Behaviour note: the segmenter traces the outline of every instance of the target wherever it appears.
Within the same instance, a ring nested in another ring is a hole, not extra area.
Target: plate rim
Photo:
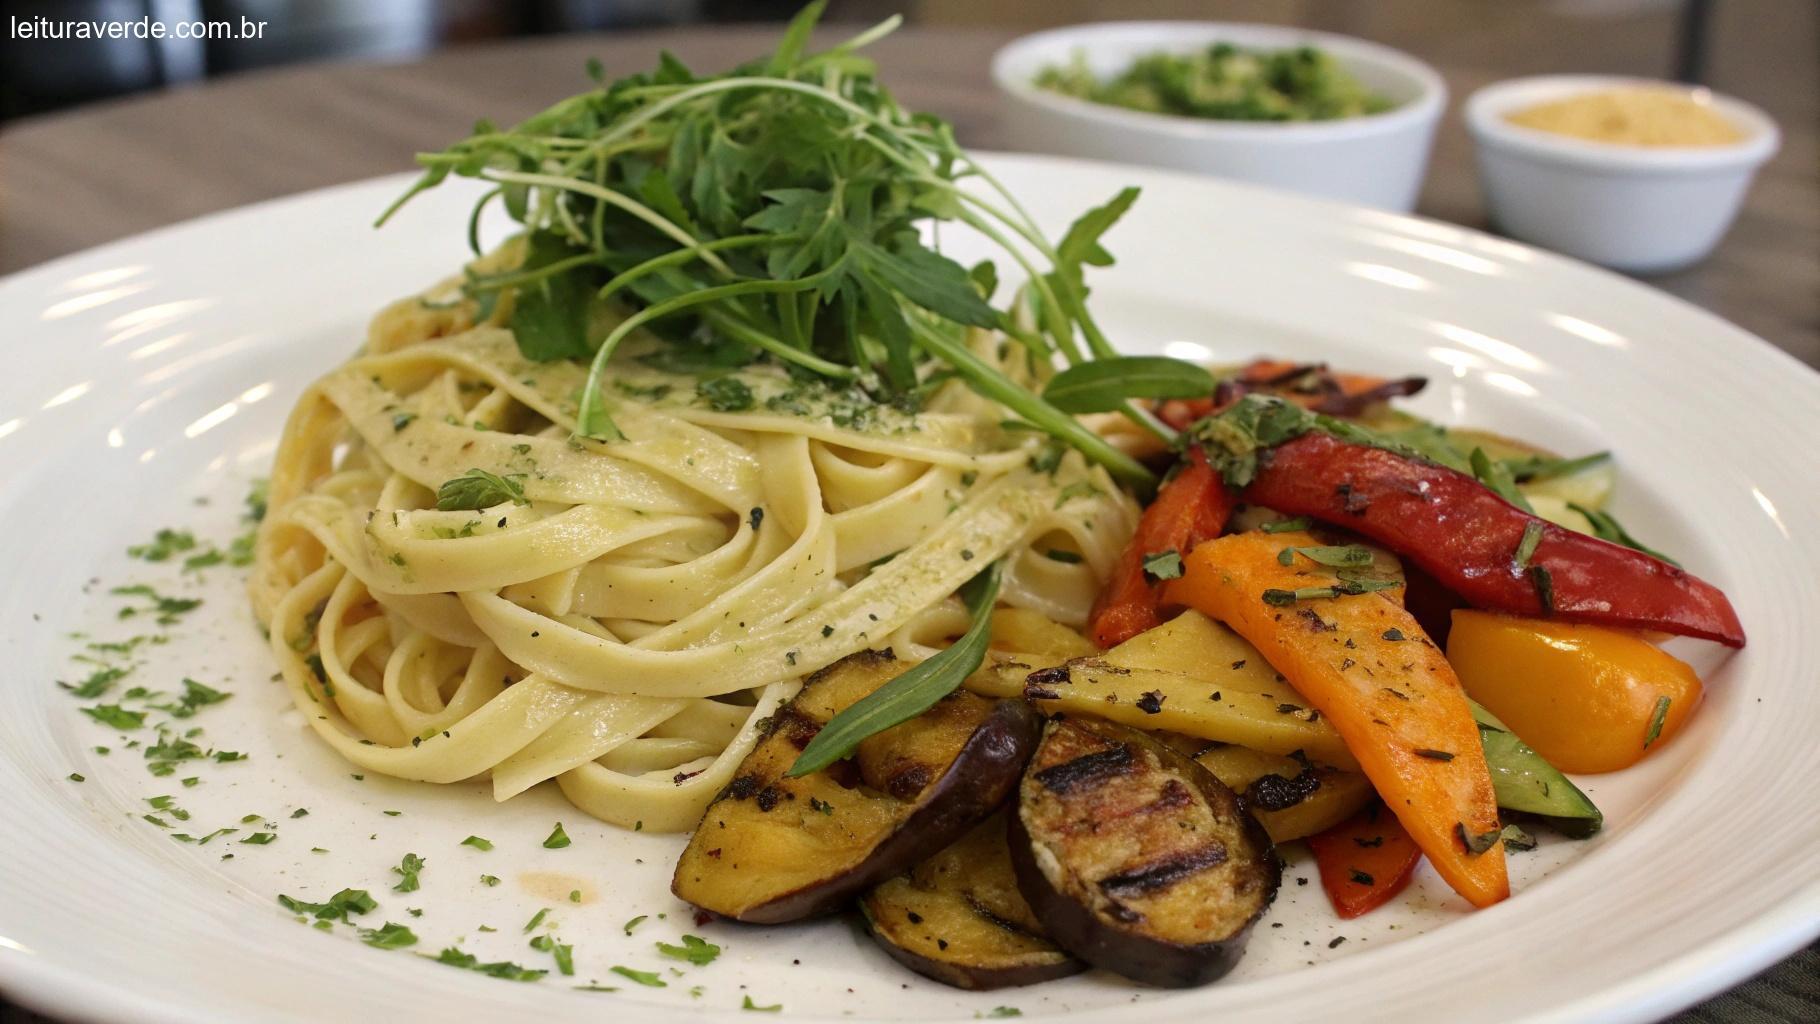
[[[1760,915],[1710,938],[1673,961],[1548,1010],[1511,1018],[1536,1021],[1577,1019],[1648,1020],[1678,1010],[1734,986],[1820,937],[1820,880],[1809,880],[1796,888],[1775,912]],[[0,992],[20,1003],[66,1019],[185,1021],[194,1019],[194,1008],[148,997],[103,978],[90,977],[28,954],[15,956],[0,939]],[[1820,372],[1777,346],[1709,310],[1624,275],[1462,225],[1409,214],[1370,211],[1385,227],[1409,223],[1448,230],[1460,242],[1520,252],[1550,273],[1565,272],[1597,279],[1599,289],[1615,288],[1662,303],[1725,338],[1726,346],[1738,346],[1800,370],[1784,387],[1820,389]],[[406,172],[337,184],[226,209],[144,231],[77,252],[66,254],[0,277],[0,302],[29,294],[37,280],[48,281],[81,262],[106,259],[126,250],[283,206],[323,202],[340,194],[408,181],[416,175]],[[997,169],[1011,163],[1085,165],[1147,179],[1171,178],[1197,189],[1257,193],[1317,211],[1341,212],[1365,209],[1352,204],[1297,195],[1269,188],[1180,172],[1107,161],[981,151],[974,153]],[[701,1020],[732,1015],[697,1007]]]

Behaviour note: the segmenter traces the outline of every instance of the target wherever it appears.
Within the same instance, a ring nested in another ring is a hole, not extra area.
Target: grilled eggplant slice
[[[784,774],[827,720],[908,668],[887,652],[859,652],[812,676],[799,694],[777,714],[728,787],[710,804],[677,865],[671,889],[680,898],[719,915],[753,923],[781,923],[840,909],[854,896],[947,846],[1005,802],[1034,746],[1041,719],[1022,701],[992,701],[964,691],[949,695],[923,715],[866,739],[852,758],[798,779]]]
[[[1073,717],[1050,722],[1025,773],[1008,840],[1020,889],[1055,942],[1089,963],[1142,982],[1167,987],[1191,987],[1218,979],[1237,962],[1252,928],[1276,894],[1282,869],[1264,827],[1245,810],[1237,796],[1194,760],[1133,729],[1098,720]]]
[[[874,888],[859,902],[873,936],[890,956],[919,974],[959,988],[981,990],[1038,983],[1080,972],[1087,966],[1052,943],[1018,889],[1007,842],[1005,817],[993,816],[959,840],[902,875]]]

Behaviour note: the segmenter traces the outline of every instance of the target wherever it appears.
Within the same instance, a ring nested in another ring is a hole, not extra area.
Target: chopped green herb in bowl
[[[1324,121],[1363,116],[1390,110],[1395,104],[1370,90],[1323,50],[1306,46],[1276,51],[1253,51],[1222,42],[1185,54],[1158,51],[1138,57],[1127,69],[1109,78],[1099,78],[1088,68],[1084,52],[1077,50],[1069,63],[1044,67],[1035,81],[1039,87],[1093,102],[1146,112],[1218,120],[1249,121]]]

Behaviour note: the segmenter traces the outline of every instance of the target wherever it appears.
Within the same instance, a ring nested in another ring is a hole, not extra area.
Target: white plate
[[[1515,898],[1472,914],[1427,872],[1405,900],[1355,923],[1336,921],[1303,859],[1234,977],[1201,991],[1148,991],[1098,973],[1027,989],[967,995],[908,974],[842,921],[770,930],[692,922],[665,885],[680,839],[620,832],[584,818],[546,788],[496,806],[480,784],[442,787],[353,778],[288,708],[230,570],[210,569],[197,581],[125,558],[124,548],[171,524],[226,541],[248,480],[264,473],[284,411],[307,381],[348,355],[373,310],[448,273],[460,258],[467,192],[453,187],[427,195],[381,234],[367,228],[403,179],[358,184],[226,213],[63,260],[0,282],[0,323],[9,369],[0,383],[1,658],[9,669],[0,699],[0,990],[58,1016],[115,1020],[279,1022],[346,1016],[392,1021],[737,1018],[743,996],[796,1017],[966,1019],[1000,1006],[1094,1021],[1353,1020],[1652,1019],[1710,993],[1798,948],[1820,930],[1820,824],[1809,790],[1820,774],[1819,485],[1811,446],[1820,435],[1820,376],[1719,319],[1618,277],[1458,228],[1152,171],[1030,158],[993,158],[993,167],[1051,230],[1133,181],[1146,195],[1109,240],[1120,264],[1092,278],[1096,308],[1121,346],[1232,360],[1266,352],[1434,379],[1416,407],[1445,421],[1481,424],[1569,451],[1613,448],[1624,471],[1618,510],[1636,530],[1730,592],[1753,641],[1734,657],[1698,649],[1710,696],[1689,731],[1638,769],[1585,783],[1608,815],[1602,836],[1514,857]],[[141,580],[206,599],[166,646],[148,649],[133,681],[169,690],[186,674],[236,694],[195,717],[207,743],[252,754],[160,780],[51,681],[81,677],[72,630],[107,639],[130,633],[106,587]],[[273,902],[279,892],[320,900],[343,886],[369,888],[382,905],[363,923],[408,922],[431,952],[456,939],[481,958],[549,967],[520,929],[543,906],[575,949],[579,977],[511,984],[300,926]],[[174,794],[197,836],[255,813],[277,823],[272,845],[182,845],[140,817],[158,794]],[[671,975],[651,944],[698,932],[726,948],[718,962]],[[428,860],[420,893],[394,894],[391,869],[408,850]],[[614,963],[664,972],[668,988],[642,988],[607,972]],[[540,846],[558,819],[575,841],[564,851]],[[571,990],[590,980],[622,986],[618,994]],[[470,833],[493,840],[491,853],[458,845]],[[621,924],[639,913],[652,916],[628,938]]]

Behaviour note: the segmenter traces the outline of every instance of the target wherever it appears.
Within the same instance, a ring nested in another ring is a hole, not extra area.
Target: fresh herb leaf
[[[1293,564],[1293,556],[1298,554],[1322,566],[1337,568],[1367,566],[1373,563],[1372,551],[1361,545],[1340,546],[1306,546],[1285,548],[1278,560],[1285,565]]]
[[[358,929],[360,940],[368,945],[384,949],[395,949],[408,947],[418,943],[418,938],[408,926],[387,922],[377,929]]]
[[[1678,568],[1681,564],[1669,556],[1645,545],[1632,536],[1612,514],[1570,502],[1569,508],[1585,517],[1592,527],[1596,537],[1639,551]]]
[[[1482,448],[1475,447],[1469,456],[1469,462],[1473,475],[1491,491],[1523,511],[1533,513],[1533,508],[1518,488],[1510,471],[1503,463],[1492,460]]]
[[[1535,849],[1538,843],[1531,835],[1515,824],[1510,824],[1503,827],[1499,834],[1507,850],[1518,851],[1526,851]]]
[[[1502,460],[1505,468],[1517,484],[1543,481],[1571,475],[1609,460],[1612,456],[1608,450],[1574,458],[1560,458],[1532,455],[1523,458]]]
[[[1524,531],[1513,557],[1513,565],[1519,572],[1526,571],[1545,532],[1545,527],[1541,521],[1532,519],[1526,523]]]
[[[400,875],[402,879],[393,887],[393,891],[406,893],[419,890],[419,875],[425,865],[424,860],[414,853],[406,853],[400,864],[392,869],[393,873]]]
[[[768,1006],[760,1005],[754,1002],[751,996],[747,994],[742,997],[741,1010],[760,1012],[781,1012],[783,1007],[781,1003]]]
[[[1671,705],[1671,698],[1665,694],[1659,698],[1655,705],[1643,743],[1645,749],[1652,745],[1660,736],[1665,725],[1667,715]]]
[[[751,389],[737,377],[723,376],[702,381],[697,388],[697,392],[713,410],[723,412],[741,412],[751,410],[756,403]]]
[[[560,849],[568,847],[572,842],[564,830],[562,823],[557,822],[551,834],[543,842],[543,847],[547,849]]]
[[[651,987],[667,987],[667,983],[655,972],[640,971],[626,967],[616,965],[610,968],[612,972],[644,986]]]
[[[198,541],[190,531],[181,531],[164,528],[157,531],[152,541],[145,544],[132,546],[127,549],[127,554],[131,557],[154,563],[168,560],[175,554],[196,549]]]
[[[1501,829],[1494,829],[1481,833],[1474,833],[1462,822],[1456,824],[1456,832],[1469,854],[1478,855],[1485,853],[1498,843],[1501,838]]]
[[[1264,523],[1259,528],[1267,534],[1302,531],[1309,529],[1313,524],[1313,520],[1306,516],[1301,516]]]
[[[509,501],[517,505],[530,505],[520,482],[522,474],[497,475],[478,468],[471,468],[463,475],[444,482],[438,490],[437,508],[442,511],[487,509]]]
[[[377,904],[364,889],[342,889],[324,903],[314,903],[298,900],[283,894],[277,898],[279,903],[287,909],[300,915],[311,916],[323,921],[347,921],[350,914],[364,914],[376,908]]]
[[[996,561],[961,588],[971,619],[971,625],[959,640],[835,715],[814,737],[786,774],[796,778],[818,770],[850,754],[864,738],[922,714],[961,684],[982,663],[989,640],[990,613],[998,594],[1004,563]]]
[[[628,920],[623,927],[624,932],[627,936],[631,935],[636,927],[648,919],[648,915],[638,915]]]
[[[136,730],[144,725],[145,713],[126,709],[116,704],[102,704],[91,707],[84,707],[79,710],[101,723],[123,731]]]
[[[460,845],[472,847],[483,852],[490,851],[494,848],[494,844],[490,841],[484,838],[474,835],[470,835],[460,843]]]
[[[1117,411],[1128,401],[1135,398],[1155,399],[1205,396],[1213,391],[1215,383],[1211,374],[1202,367],[1179,359],[1157,356],[1118,356],[1097,359],[1072,366],[1056,374],[1043,389],[1043,398],[1051,405],[1065,412],[1079,414]]]
[[[1536,593],[1541,613],[1544,617],[1553,616],[1554,610],[1552,576],[1548,569],[1541,565],[1532,565],[1527,569]]]
[[[1183,572],[1183,565],[1180,553],[1173,549],[1166,550],[1145,555],[1142,561],[1143,571],[1147,577],[1160,581],[1180,578]]]
[[[480,962],[476,956],[463,951],[458,947],[446,947],[433,959],[440,963],[485,974],[492,977],[521,982],[536,981],[548,974],[546,970],[530,969],[508,962]]]
[[[682,938],[682,946],[661,942],[654,943],[659,954],[673,959],[684,960],[696,966],[706,966],[721,955],[721,947],[694,935],[684,934]]]

